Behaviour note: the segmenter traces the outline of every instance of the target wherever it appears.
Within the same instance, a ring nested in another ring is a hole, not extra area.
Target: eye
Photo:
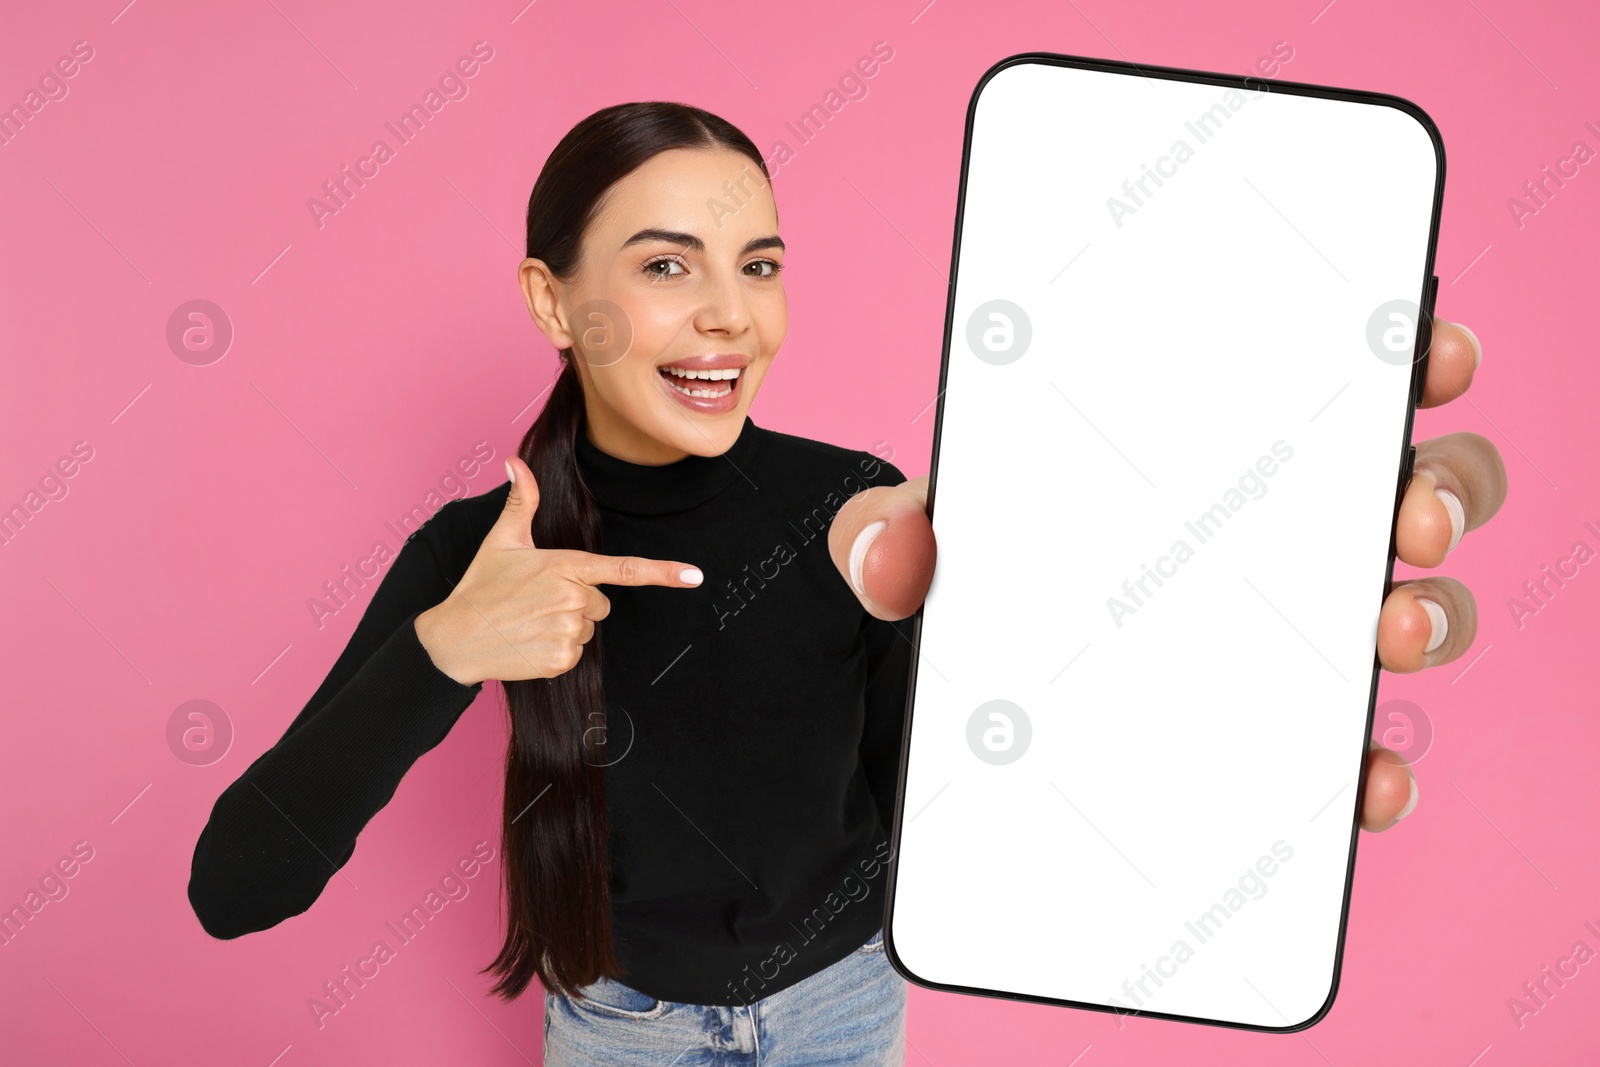
[[[783,264],[779,262],[769,259],[760,259],[747,264],[747,267],[753,266],[757,267],[765,265],[772,269],[754,276],[761,278],[772,278],[777,276],[783,269]]]
[[[674,256],[661,256],[646,262],[641,269],[654,280],[674,276],[671,271],[659,271],[654,268],[661,266],[682,266],[681,260]]]

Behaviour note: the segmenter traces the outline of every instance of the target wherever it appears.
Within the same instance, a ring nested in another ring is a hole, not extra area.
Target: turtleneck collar
[[[589,441],[585,428],[580,427],[575,437],[575,453],[581,477],[600,509],[631,515],[658,516],[683,512],[707,502],[735,482],[746,478],[744,471],[751,466],[758,443],[758,429],[747,414],[738,437],[725,453],[713,456],[690,455],[673,463],[656,466],[635,464],[605,453]]]

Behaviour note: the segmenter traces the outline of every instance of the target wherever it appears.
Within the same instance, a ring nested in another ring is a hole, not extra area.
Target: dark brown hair
[[[491,991],[509,1001],[521,995],[535,975],[548,990],[569,994],[603,977],[623,977],[612,937],[604,744],[606,711],[601,676],[602,622],[574,668],[554,678],[504,681],[511,731],[506,763],[502,833],[502,872],[507,898],[506,941],[488,970],[499,978]],[[710,112],[680,103],[655,101],[609,106],[580,121],[556,145],[532,188],[526,219],[526,257],[540,259],[563,282],[577,275],[583,236],[610,186],[661,152],[673,149],[729,149],[747,154],[771,178],[755,144],[736,127]],[[600,515],[578,472],[573,445],[584,421],[584,395],[571,347],[560,351],[561,368],[544,407],[521,442],[519,453],[537,480],[540,500],[530,531],[537,547],[602,551]]]

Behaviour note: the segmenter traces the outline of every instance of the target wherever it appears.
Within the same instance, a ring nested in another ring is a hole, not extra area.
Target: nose
[[[749,327],[751,319],[749,309],[738,276],[720,273],[709,282],[704,294],[704,302],[696,317],[696,327],[705,332],[720,332],[730,335],[737,335]]]

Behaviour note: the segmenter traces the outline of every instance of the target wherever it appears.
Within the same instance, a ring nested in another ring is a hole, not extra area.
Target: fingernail
[[[505,461],[505,468],[509,482],[514,486],[516,479],[514,469],[508,460]]]
[[[1452,551],[1457,546],[1464,532],[1465,518],[1464,509],[1458,497],[1448,489],[1436,488],[1435,493],[1447,511],[1451,524],[1451,537],[1447,552]]]
[[[700,569],[691,567],[680,570],[678,577],[682,581],[688,584],[697,585],[703,581],[703,575]]]
[[[1482,354],[1480,344],[1474,333],[1467,327],[1459,323],[1453,323],[1456,327],[1466,334],[1472,346],[1474,353],[1475,365],[1475,371],[1481,364]]]
[[[852,545],[849,560],[849,570],[851,583],[858,596],[865,596],[862,573],[865,555],[876,538],[887,525],[886,520],[878,520],[868,525],[860,531]]]
[[[1395,817],[1396,822],[1400,821],[1410,814],[1416,806],[1418,799],[1418,787],[1413,773],[1410,778],[1410,795],[1406,804]]]
[[[1429,618],[1431,626],[1431,637],[1424,650],[1426,654],[1435,651],[1444,641],[1447,635],[1447,617],[1443,608],[1437,603],[1429,599],[1418,597],[1417,601],[1421,604]]]

